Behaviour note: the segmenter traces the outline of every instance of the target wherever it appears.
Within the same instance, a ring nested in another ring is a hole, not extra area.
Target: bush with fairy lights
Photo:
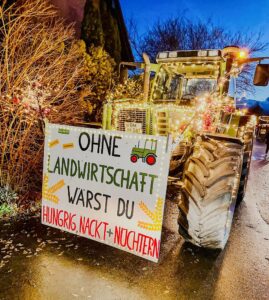
[[[85,49],[81,49],[81,44],[74,37],[74,30],[72,26],[67,26],[63,19],[59,18],[55,9],[47,0],[26,0],[10,6],[4,4],[0,5],[0,104],[0,195],[2,208],[6,213],[14,202],[24,204],[29,200],[41,198],[42,166],[44,134],[44,119],[54,123],[75,125],[83,120],[85,106],[81,105],[85,96],[91,95],[91,87],[95,84],[93,74],[90,78],[88,65],[91,63],[85,59]],[[101,58],[94,58],[98,62]],[[107,76],[107,72],[103,76]]]

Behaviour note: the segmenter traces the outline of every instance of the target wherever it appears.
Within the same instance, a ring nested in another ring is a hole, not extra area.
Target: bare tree
[[[129,20],[129,29],[130,39],[137,56],[142,58],[142,53],[145,52],[150,56],[151,61],[155,61],[158,52],[173,50],[187,50],[210,49],[221,49],[229,45],[235,45],[248,48],[250,53],[251,54],[263,51],[267,48],[269,44],[262,41],[262,32],[239,32],[241,31],[231,32],[223,26],[215,25],[210,18],[204,21],[191,19],[188,18],[183,14],[176,17],[169,18],[164,21],[157,21],[144,35],[139,36],[137,32],[136,24],[134,20]],[[250,83],[253,72],[253,67],[246,65],[238,81],[238,89],[253,92],[252,84]]]

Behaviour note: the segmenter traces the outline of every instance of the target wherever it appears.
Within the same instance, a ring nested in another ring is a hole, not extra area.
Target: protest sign
[[[53,124],[46,124],[43,183],[42,196],[42,223],[57,228],[127,251],[155,262],[159,260],[160,242],[169,163],[171,142],[169,138],[165,137],[102,130]]]

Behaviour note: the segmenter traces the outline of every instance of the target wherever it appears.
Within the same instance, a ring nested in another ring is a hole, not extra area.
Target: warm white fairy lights
[[[146,125],[148,126],[148,134],[163,135],[167,135],[168,133],[172,136],[174,148],[180,142],[189,134],[193,134],[203,132],[227,132],[231,130],[237,131],[239,125],[231,124],[226,124],[221,120],[220,115],[221,111],[228,114],[232,113],[239,116],[247,113],[243,110],[239,111],[235,111],[233,99],[229,97],[223,97],[206,93],[202,96],[195,98],[195,106],[182,105],[174,103],[162,103],[158,104],[150,102],[143,103],[134,101],[118,101],[113,103],[112,125],[112,129],[117,130],[118,126],[120,112],[123,110],[142,110],[147,112],[148,119],[145,121],[151,123]],[[241,136],[242,129],[237,132]],[[221,82],[225,82],[223,78]]]

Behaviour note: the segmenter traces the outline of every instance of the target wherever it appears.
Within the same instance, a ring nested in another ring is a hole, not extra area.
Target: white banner
[[[95,240],[137,255],[157,263],[159,257],[164,205],[166,192],[171,145],[171,140],[166,137],[161,137],[130,133],[101,130],[52,124],[46,124],[42,201],[42,223],[59,229]]]

